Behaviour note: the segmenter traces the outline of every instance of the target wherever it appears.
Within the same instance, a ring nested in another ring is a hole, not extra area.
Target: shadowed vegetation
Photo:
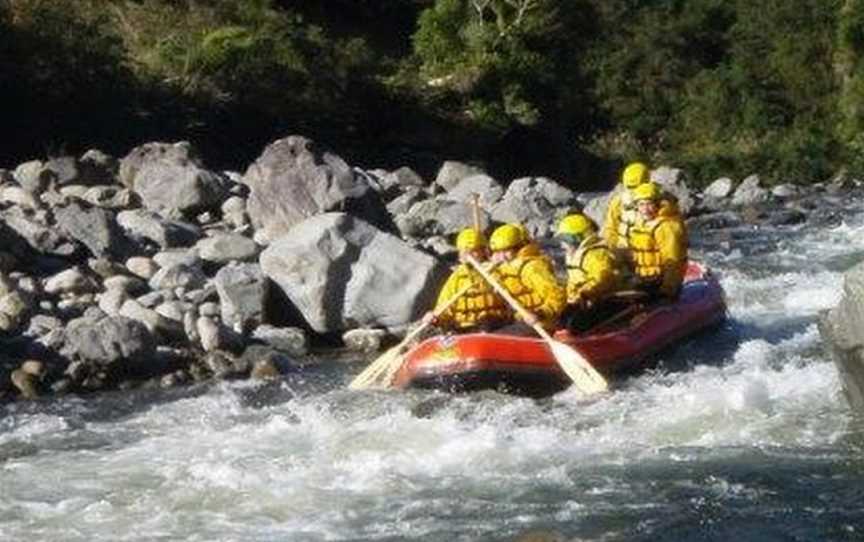
[[[327,2],[258,0],[7,0],[0,2],[0,109],[7,133],[0,154],[7,167],[30,158],[97,147],[119,155],[145,140],[194,140],[211,166],[243,169],[272,139],[296,132],[318,139],[360,166],[393,168],[409,164],[427,177],[447,158],[481,162],[502,180],[527,174],[555,176],[579,188],[608,184],[621,162],[638,158],[684,166],[703,184],[718,175],[744,176],[755,171],[776,182],[820,182],[844,169],[857,175],[864,166],[862,119],[864,4],[861,0],[688,0],[332,0]]]

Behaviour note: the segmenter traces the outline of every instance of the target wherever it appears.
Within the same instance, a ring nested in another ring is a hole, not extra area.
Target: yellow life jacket
[[[566,305],[566,292],[556,279],[551,261],[548,257],[544,255],[534,243],[530,243],[520,249],[514,259],[501,265],[497,270],[502,284],[513,297],[527,310],[537,315],[541,319],[543,327],[552,328]]]
[[[687,240],[686,231],[680,219],[670,216],[659,216],[646,223],[641,224],[631,229],[630,242],[634,265],[634,273],[645,282],[659,281],[665,294],[672,295],[677,291],[682,282],[687,262]],[[661,238],[657,231],[662,227],[666,228],[667,233],[672,232],[671,236],[665,235]]]
[[[640,216],[631,190],[625,188],[613,197],[610,201],[604,226],[604,236],[611,248],[624,249],[629,249],[629,234],[632,227],[643,222]],[[658,216],[677,217],[681,214],[677,198],[672,194],[664,191],[659,203]]]
[[[573,303],[580,298],[592,301],[596,301],[620,288],[621,274],[618,263],[613,253],[608,247],[605,242],[596,235],[591,235],[582,242],[577,250],[566,257],[566,263],[568,279],[567,284],[567,294],[568,302]]]
[[[476,325],[492,321],[506,322],[512,320],[512,312],[504,300],[498,296],[482,276],[467,264],[459,264],[445,283],[439,295],[436,307],[441,306],[453,297],[456,293],[469,285],[473,286],[471,290],[462,295],[451,307],[438,316],[438,322],[444,325],[449,324],[458,329],[466,328]],[[492,270],[493,276],[497,274],[497,270]]]

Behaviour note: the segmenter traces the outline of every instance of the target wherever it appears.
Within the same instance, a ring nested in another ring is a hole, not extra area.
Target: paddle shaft
[[[605,391],[608,387],[607,381],[580,353],[570,346],[554,339],[538,322],[531,326],[547,344],[560,367],[582,391],[590,394],[599,391]],[[519,314],[525,320],[532,319],[533,315],[520,303],[486,270],[472,257],[468,255],[467,260],[483,277]]]
[[[529,311],[517,300],[486,270],[481,268],[480,264],[469,254],[467,258],[469,262],[495,290],[498,294],[514,308],[525,322],[537,318]],[[548,341],[553,339],[543,327],[538,322],[531,326],[541,337]]]
[[[461,298],[465,294],[476,286],[473,284],[468,284],[459,290],[442,305],[436,308],[433,312],[433,314],[436,318],[445,312]],[[405,336],[405,338],[398,344],[401,346],[411,341],[431,325],[433,325],[433,322],[423,322],[421,325],[415,328]]]
[[[434,309],[433,314],[436,318],[445,312],[463,296],[476,286],[475,284],[468,284],[459,290],[442,305]],[[404,339],[396,346],[400,348],[409,343],[431,325],[433,325],[433,322],[424,322],[406,335]],[[494,263],[489,266],[489,270],[494,269],[498,264]],[[476,264],[476,260],[469,255],[469,256]],[[483,272],[489,272],[484,269]]]
[[[432,324],[432,322],[423,322],[413,329],[396,345],[377,358],[349,384],[349,388],[356,389],[367,388],[377,381],[384,377],[388,385],[402,364],[402,353],[408,345]],[[435,309],[433,314],[437,317],[449,308],[465,294],[475,286],[473,284],[469,284],[459,290],[441,306]]]
[[[478,235],[482,233],[480,213],[480,205],[479,201],[480,195],[477,193],[472,193],[472,204],[473,218],[474,228]]]

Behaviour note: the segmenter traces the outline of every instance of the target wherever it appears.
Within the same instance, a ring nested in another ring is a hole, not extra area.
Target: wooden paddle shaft
[[[482,233],[482,230],[480,214],[480,205],[479,201],[480,195],[477,193],[472,193],[472,205],[473,215],[474,229],[478,234]]]
[[[467,257],[472,266],[480,273],[502,298],[506,300],[519,314],[524,321],[536,317],[529,311],[504,288],[487,270],[483,269],[473,256],[469,255]],[[531,326],[540,336],[547,340],[552,340],[552,338],[544,328],[538,322]]]
[[[433,313],[436,318],[445,312],[465,294],[475,287],[475,284],[468,284],[459,290],[442,305],[436,308]],[[432,323],[424,323],[419,326],[407,334],[405,338],[399,343],[400,345],[406,344],[415,338]],[[499,264],[495,263],[491,263],[488,269],[490,270],[495,268]],[[476,265],[482,268],[482,266],[474,260]],[[488,272],[484,268],[482,272]]]
[[[592,393],[607,389],[608,385],[604,377],[585,359],[583,355],[570,346],[556,340],[538,323],[531,326],[549,346],[557,362],[562,369],[578,387],[587,393]],[[533,315],[527,310],[486,270],[482,268],[478,262],[472,256],[468,255],[467,260],[508,303],[525,319]]]
[[[433,313],[435,317],[438,317],[450,308],[454,304],[465,294],[476,286],[473,284],[469,284],[459,290],[441,306],[436,308]],[[400,346],[408,343],[418,336],[423,331],[433,323],[431,322],[423,322],[421,325],[415,328],[405,336],[405,338],[400,342]]]

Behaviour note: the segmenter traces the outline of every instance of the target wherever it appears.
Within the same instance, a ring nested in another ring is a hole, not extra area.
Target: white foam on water
[[[66,430],[69,426],[68,422],[62,417],[46,414],[23,414],[16,416],[7,416],[0,419],[0,445],[16,441],[30,441]]]
[[[73,447],[7,458],[0,466],[0,529],[11,540],[272,540],[453,539],[449,526],[456,524],[466,533],[508,532],[543,522],[577,522],[587,515],[619,506],[629,510],[650,509],[658,503],[626,501],[632,489],[626,479],[608,474],[603,468],[639,468],[654,461],[690,462],[727,449],[791,447],[814,450],[832,446],[843,436],[849,418],[836,369],[823,356],[814,320],[818,311],[833,305],[841,292],[840,272],[822,268],[772,274],[740,272],[719,264],[733,323],[755,328],[719,359],[674,372],[656,369],[622,382],[618,390],[590,399],[570,389],[544,402],[496,395],[452,397],[420,393],[359,393],[341,390],[292,398],[260,409],[243,402],[241,392],[254,391],[256,384],[224,384],[198,396],[161,403],[119,419],[87,423],[83,430],[113,444],[90,449]],[[78,430],[62,415],[13,413],[0,420],[0,445],[19,442],[39,444],[53,436]],[[752,501],[760,496],[751,488],[716,476],[704,484],[713,495]],[[844,226],[826,235],[863,246],[859,227]],[[801,240],[802,252],[818,255],[824,232]],[[759,333],[763,326],[793,322],[783,333]],[[557,495],[558,505],[550,506],[536,495]],[[414,409],[427,400],[434,404],[422,415]],[[841,253],[828,245],[825,253]],[[796,246],[786,246],[790,258]]]
[[[842,273],[824,271],[817,273],[780,273],[758,278],[734,271],[728,271],[723,274],[722,284],[727,296],[729,311],[733,319],[744,321],[756,321],[791,317],[814,316],[820,311],[837,305],[842,294]]]

